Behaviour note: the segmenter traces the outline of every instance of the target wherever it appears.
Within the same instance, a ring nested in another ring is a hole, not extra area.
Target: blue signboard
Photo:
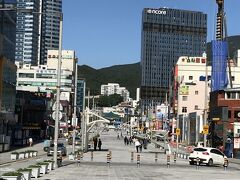
[[[227,65],[228,49],[227,42],[225,41],[218,41],[214,40],[216,41],[212,41],[212,84],[211,82],[212,86],[211,89],[213,90],[211,91],[222,90],[227,87],[228,82],[227,77]]]

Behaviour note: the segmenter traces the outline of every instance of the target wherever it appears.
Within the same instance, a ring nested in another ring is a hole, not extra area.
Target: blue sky
[[[75,50],[76,54],[79,59],[79,64],[82,65],[84,64],[93,67],[97,69],[114,65],[135,63],[140,61],[141,47],[141,20],[143,8],[156,8],[165,7],[201,11],[208,14],[208,41],[214,39],[215,33],[215,15],[217,11],[217,6],[214,0],[63,0],[63,11],[64,15],[63,28],[63,48],[68,49]],[[240,13],[239,9],[240,5],[240,0],[225,0],[225,10],[227,15],[228,33],[230,35],[240,35],[240,25],[239,23]]]

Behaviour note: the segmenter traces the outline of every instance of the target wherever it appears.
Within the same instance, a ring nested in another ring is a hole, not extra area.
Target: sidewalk
[[[29,147],[24,147],[17,149],[6,152],[4,152],[0,153],[0,166],[4,165],[5,164],[14,162],[16,161],[11,160],[10,157],[11,153],[15,151],[18,152],[20,152],[28,150],[34,150],[38,151],[38,153],[37,157],[40,156],[44,155],[47,153],[43,151],[43,142],[39,142],[41,143],[34,144],[33,146]],[[17,161],[19,161],[18,159]]]

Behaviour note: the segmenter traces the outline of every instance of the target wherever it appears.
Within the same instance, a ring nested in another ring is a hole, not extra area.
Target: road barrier
[[[174,153],[174,163],[176,163],[176,159],[177,155],[175,151]]]
[[[158,160],[158,153],[155,153],[155,162],[159,161]]]
[[[199,170],[200,160],[200,158],[198,156],[196,159],[196,169]]]
[[[170,166],[170,155],[167,155],[167,168],[171,167]]]
[[[225,172],[227,170],[228,164],[228,159],[226,158],[224,158],[224,165],[223,165]]]
[[[137,154],[137,167],[141,166],[140,165],[140,154]]]
[[[108,152],[107,157],[107,163],[110,168],[110,158],[111,160],[110,155]]]
[[[112,156],[112,152],[110,151],[109,150],[110,160],[111,162]]]
[[[131,152],[131,162],[133,162],[134,158],[134,152]]]
[[[93,161],[93,151],[91,151],[91,161]]]
[[[81,159],[81,155],[79,154],[78,153],[76,160],[77,158],[77,166],[80,166]]]

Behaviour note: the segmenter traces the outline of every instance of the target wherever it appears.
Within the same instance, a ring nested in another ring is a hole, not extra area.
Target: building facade
[[[170,78],[172,69],[179,57],[183,55],[196,56],[201,56],[206,48],[207,22],[207,15],[203,13],[199,12],[165,8],[155,9],[144,8],[142,16],[142,32],[141,55],[142,78],[141,79],[141,102],[143,107],[149,106],[150,102],[154,106],[163,103],[165,100],[166,95],[169,91]]]
[[[130,95],[129,91],[124,87],[120,87],[120,85],[116,83],[109,83],[106,85],[101,85],[101,95],[105,95],[110,96],[108,95],[118,94],[122,96],[125,102],[126,101],[129,99]]]
[[[17,18],[16,41],[16,45],[15,60],[18,61],[34,65],[43,64],[43,65],[47,63],[47,51],[50,50],[59,48],[59,40],[60,16],[62,12],[62,0],[17,0],[17,9],[30,9],[33,13],[30,12],[20,11],[17,12]]]
[[[1,143],[0,152],[9,150],[10,145],[12,140],[11,138],[13,134],[12,130],[16,122],[15,119],[15,112],[16,90],[16,71],[17,69],[14,62],[15,58],[15,48],[16,26],[16,11],[9,11],[8,9],[16,8],[16,1],[12,0],[0,0],[0,7],[7,10],[0,10],[0,70],[0,145]]]
[[[39,14],[35,13],[18,11],[17,14],[16,36],[16,45],[15,60],[18,61],[34,65],[37,65],[38,61],[38,51],[39,45],[38,47],[39,29]],[[17,8],[20,9],[29,9],[33,11],[34,12],[39,12],[40,6],[40,1],[38,0],[17,0]]]
[[[40,26],[41,24],[40,31],[40,40],[39,38],[40,44],[39,48],[40,50],[40,59],[39,64],[46,64],[47,60],[48,50],[57,50],[59,47],[59,42],[60,22],[60,15],[62,12],[62,0],[42,0],[41,9],[40,11],[43,13],[40,20],[41,21]]]

